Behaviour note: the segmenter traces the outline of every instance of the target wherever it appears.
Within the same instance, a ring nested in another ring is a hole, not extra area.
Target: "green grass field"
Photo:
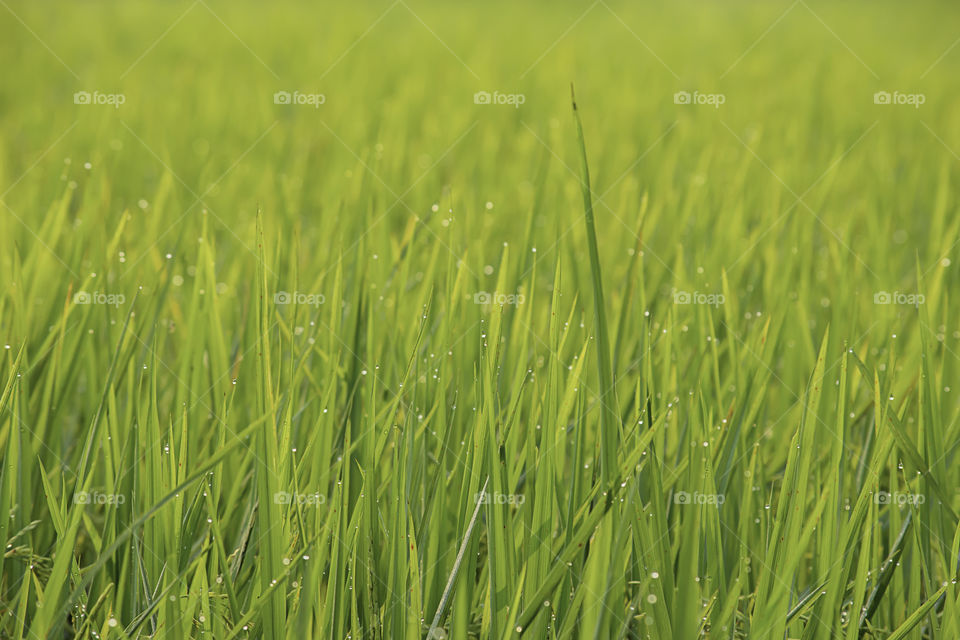
[[[683,2],[667,4],[407,0],[315,6],[210,0],[46,3],[0,0],[0,542],[0,638],[410,639],[522,638],[955,640],[960,637],[960,276],[960,7],[942,2]]]

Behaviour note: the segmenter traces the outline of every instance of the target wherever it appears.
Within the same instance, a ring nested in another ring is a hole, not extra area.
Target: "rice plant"
[[[128,3],[0,0],[0,456],[0,639],[528,638],[953,640],[960,637],[960,400],[960,327],[956,294],[960,213],[957,8],[940,3],[691,2],[662,5],[598,2],[444,4],[431,0],[312,5],[288,1],[269,6],[208,0]]]

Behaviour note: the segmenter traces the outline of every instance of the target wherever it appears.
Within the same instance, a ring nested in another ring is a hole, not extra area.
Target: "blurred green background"
[[[496,277],[482,271],[496,261],[502,244],[524,230],[540,183],[544,194],[532,227],[541,250],[584,252],[578,170],[569,105],[569,84],[575,83],[585,125],[606,272],[616,282],[635,243],[641,194],[649,193],[649,211],[642,231],[648,285],[668,305],[672,289],[716,290],[725,268],[747,308],[809,296],[819,303],[792,318],[824,324],[833,314],[865,332],[874,313],[873,292],[916,289],[916,267],[932,276],[953,253],[960,130],[957,86],[956,7],[947,3],[683,2],[668,7],[606,2],[549,4],[397,2],[323,6],[203,2],[139,3],[7,3],[0,24],[0,53],[6,64],[0,91],[0,176],[6,213],[0,218],[3,241],[77,276],[104,266],[91,259],[93,238],[109,238],[126,211],[130,216],[123,237],[152,241],[129,243],[125,263],[109,265],[117,278],[148,285],[173,249],[196,240],[205,209],[220,247],[238,256],[253,248],[253,222],[258,206],[279,236],[301,225],[301,241],[318,259],[310,275],[319,275],[343,250],[353,262],[359,246],[396,245],[411,219],[422,215],[429,228],[417,238],[422,247],[442,242],[488,290]],[[72,188],[70,224],[34,242],[48,208]],[[120,108],[73,104],[76,91],[124,94]],[[54,269],[50,283],[36,313],[42,317],[61,304],[65,283]],[[324,94],[320,108],[274,104],[276,91]],[[524,94],[521,107],[474,104],[477,91]],[[924,94],[922,106],[874,104],[877,91]],[[222,281],[241,282],[254,262],[221,257]],[[724,95],[722,106],[674,104],[678,91]],[[34,319],[30,313],[4,324],[6,341],[22,340]]]

